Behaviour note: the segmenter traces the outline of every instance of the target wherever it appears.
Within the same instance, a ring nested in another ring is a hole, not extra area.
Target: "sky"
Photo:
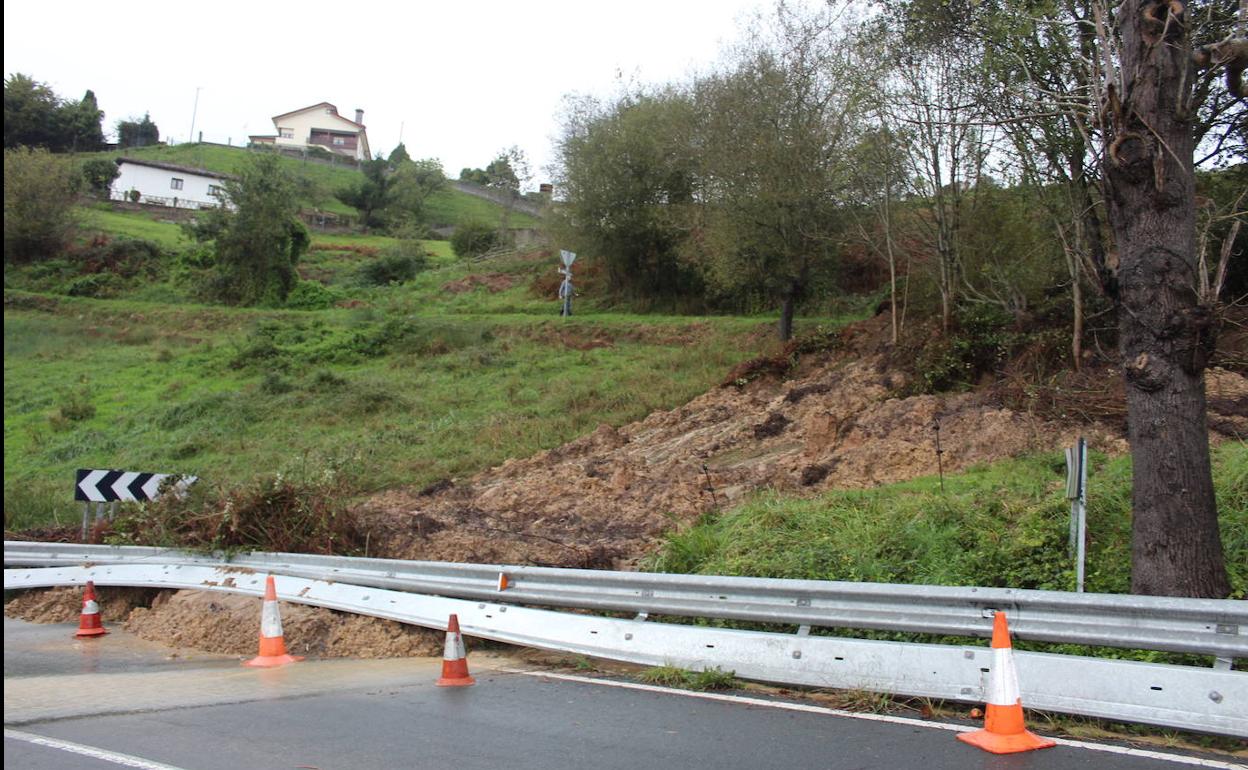
[[[47,0],[4,3],[4,76],[20,72],[50,85],[62,98],[79,99],[88,88],[96,92],[108,136],[118,120],[150,114],[165,139],[182,142],[201,132],[205,141],[239,144],[250,134],[275,134],[271,117],[324,101],[335,105],[345,118],[362,108],[372,151],[388,154],[402,140],[413,158],[438,158],[452,178],[464,167],[483,167],[502,150],[515,145],[525,152],[533,172],[530,188],[547,179],[565,94],[613,95],[623,83],[665,83],[711,66],[755,13],[769,11],[772,0],[630,0],[626,2],[535,0],[525,3],[485,0],[381,2],[374,0],[285,2],[220,0],[208,4],[132,1],[113,3]]]

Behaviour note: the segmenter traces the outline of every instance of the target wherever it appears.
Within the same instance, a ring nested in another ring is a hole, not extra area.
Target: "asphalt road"
[[[540,768],[546,770],[593,768],[784,768],[969,770],[1174,769],[1181,766],[1155,757],[1119,755],[1067,746],[1012,756],[992,756],[956,741],[952,731],[917,722],[898,723],[849,718],[754,700],[704,699],[651,688],[630,688],[498,669],[502,660],[470,655],[476,687],[437,689],[438,660],[310,661],[274,670],[243,669],[236,658],[221,656],[169,657],[169,651],[117,632],[93,641],[72,640],[73,625],[34,626],[5,618],[5,769],[103,770],[121,766],[191,770],[232,770],[236,768],[314,768],[318,770]],[[63,743],[52,745],[32,743],[33,736]]]

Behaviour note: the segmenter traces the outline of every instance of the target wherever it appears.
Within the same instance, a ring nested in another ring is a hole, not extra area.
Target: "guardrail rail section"
[[[996,610],[1005,611],[1017,639],[1209,655],[1212,667],[1181,666],[1048,653],[1016,652],[1024,701],[1031,708],[1248,737],[1248,672],[1234,670],[1234,660],[1248,658],[1248,602],[970,587],[925,586],[600,571],[251,552],[226,558],[158,548],[5,542],[5,565],[5,579],[5,589],[86,583],[227,591],[260,596],[264,572],[287,576],[278,582],[280,599],[444,629],[448,614],[458,613],[464,634],[517,644],[642,664],[733,670],[740,678],[796,685],[854,689],[967,701],[983,701],[993,656],[987,646],[924,644],[811,635],[810,628],[862,629],[988,638]],[[750,621],[799,627],[797,633],[721,629],[645,620],[655,615]],[[564,613],[542,607],[636,613],[629,619]]]

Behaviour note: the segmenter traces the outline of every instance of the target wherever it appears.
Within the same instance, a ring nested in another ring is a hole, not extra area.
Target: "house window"
[[[176,190],[182,190],[184,185],[184,180],[180,178],[171,178],[171,189]]]
[[[345,145],[345,138],[336,136],[331,140],[335,146],[341,146]]]
[[[279,133],[281,138],[293,138],[293,129],[289,128],[279,128]]]
[[[215,197],[219,197],[223,195],[223,191],[221,186],[215,185],[210,184],[208,189],[209,195]]]

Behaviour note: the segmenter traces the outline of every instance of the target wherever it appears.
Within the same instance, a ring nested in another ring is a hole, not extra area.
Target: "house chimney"
[[[362,109],[355,109],[355,122],[362,125],[364,112]]]

